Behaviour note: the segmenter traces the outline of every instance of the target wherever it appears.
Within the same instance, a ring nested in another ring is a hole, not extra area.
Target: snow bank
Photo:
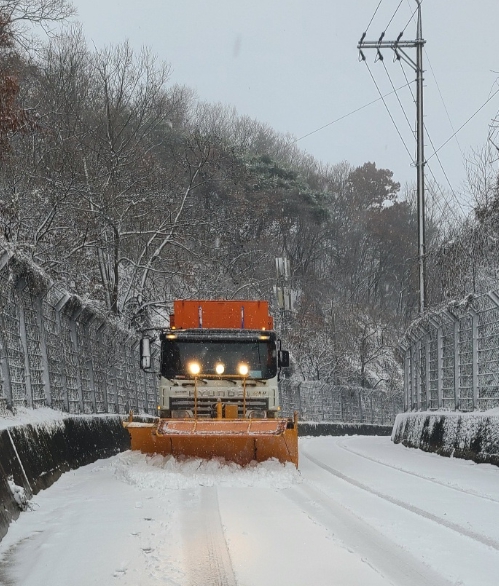
[[[415,412],[400,414],[396,418],[392,433],[392,441],[410,447],[418,448],[428,452],[434,452],[444,456],[464,458],[479,463],[491,463],[499,466],[499,414],[496,409],[488,412],[461,413],[457,412]]]
[[[128,451],[118,455],[114,460],[113,465],[115,476],[125,482],[143,489],[151,489],[161,491],[168,489],[177,490],[202,486],[237,487],[259,487],[283,489],[297,483],[301,482],[301,475],[292,463],[282,464],[276,460],[270,460],[259,463],[255,462],[246,467],[219,459],[206,460],[196,459],[177,460],[171,456],[164,457],[160,455],[148,456],[140,453]]]

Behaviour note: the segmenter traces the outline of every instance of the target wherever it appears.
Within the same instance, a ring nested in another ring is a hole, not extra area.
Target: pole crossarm
[[[366,58],[362,50],[365,49],[376,49],[378,52],[378,58],[382,58],[381,49],[389,49],[394,51],[396,60],[402,60],[408,64],[417,73],[418,67],[417,63],[403,50],[409,48],[416,48],[425,44],[426,40],[415,40],[413,41],[365,41],[359,42],[357,46],[360,53],[360,60],[364,61]]]
[[[426,41],[422,39],[421,40],[401,41],[363,41],[358,43],[357,47],[359,50],[364,49],[377,49],[386,48],[396,50],[399,48],[414,48],[420,45],[424,45]]]

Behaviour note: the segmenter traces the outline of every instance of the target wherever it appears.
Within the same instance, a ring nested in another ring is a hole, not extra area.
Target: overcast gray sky
[[[201,100],[234,105],[238,112],[267,123],[277,130],[299,138],[378,98],[379,94],[365,64],[359,62],[356,45],[377,7],[379,0],[164,0],[73,0],[88,40],[99,47],[120,42],[127,38],[136,49],[146,44],[161,59],[170,63],[173,69],[171,81],[192,87]],[[435,147],[439,147],[498,90],[499,52],[499,0],[424,0],[423,5],[423,35],[425,39],[425,124]],[[415,182],[415,168],[382,102],[378,102],[299,141],[302,148],[324,162],[333,164],[345,160],[355,166],[372,160],[380,167],[391,169],[397,182]],[[465,175],[464,156],[486,144],[489,125],[499,110],[499,93],[458,134],[459,146],[454,139],[437,153],[454,191],[461,190]],[[415,39],[416,22],[408,22],[416,7],[416,0],[383,0],[365,38],[376,41],[398,8],[384,40],[394,39],[407,24],[404,39]],[[385,51],[385,63],[374,63],[375,51],[366,51],[370,69],[383,94],[392,90],[387,71],[397,89],[406,82],[400,64],[393,62],[391,52]],[[415,150],[415,143],[408,123],[393,94],[386,100],[411,155]],[[409,88],[399,91],[399,96],[412,125],[415,118],[415,109]],[[430,169],[446,190],[451,190],[436,158],[429,161]],[[433,148],[427,139],[426,156],[430,158]],[[407,78],[413,79],[414,73],[406,67]]]

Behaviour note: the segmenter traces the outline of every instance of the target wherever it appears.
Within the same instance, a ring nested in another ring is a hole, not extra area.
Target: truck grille
[[[216,412],[217,399],[212,397],[203,397],[197,399],[197,412],[199,417],[214,417]],[[185,411],[187,410],[194,411],[194,397],[170,397],[170,411]],[[254,410],[257,411],[268,411],[268,397],[252,397],[246,399],[246,411]],[[241,418],[243,414],[243,403],[241,398],[221,398],[222,404],[238,405],[238,414]]]

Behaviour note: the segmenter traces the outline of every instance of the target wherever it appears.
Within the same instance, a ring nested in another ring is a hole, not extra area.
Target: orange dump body
[[[205,328],[228,329],[257,329],[273,330],[273,320],[268,311],[268,301],[237,301],[183,300],[176,300],[174,304],[174,313],[170,317],[170,327],[178,329]]]
[[[125,423],[131,438],[131,449],[150,454],[172,455],[176,457],[193,457],[205,459],[220,458],[245,466],[253,461],[262,462],[274,457],[282,463],[291,462],[298,466],[298,443],[297,420],[296,415],[294,420],[281,419],[161,419],[152,424],[129,422]]]

